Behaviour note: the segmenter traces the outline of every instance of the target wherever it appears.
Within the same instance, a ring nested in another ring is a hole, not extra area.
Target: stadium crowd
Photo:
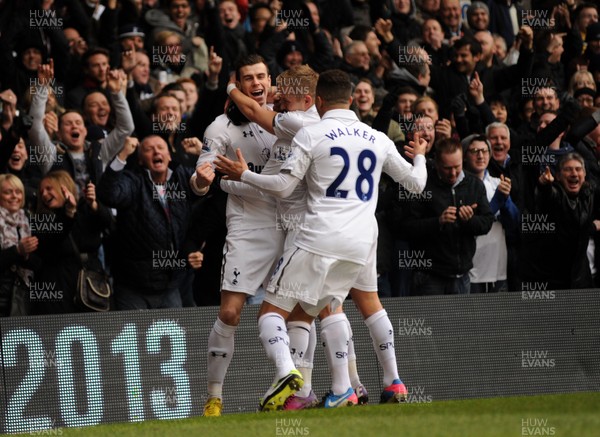
[[[574,0],[485,0],[355,0],[261,1],[233,0],[0,0],[0,315],[9,316],[15,282],[30,291],[31,315],[82,311],[74,302],[82,253],[88,268],[110,272],[116,309],[146,309],[219,304],[227,200],[218,175],[210,185],[194,187],[197,159],[215,146],[205,132],[222,114],[246,137],[260,137],[236,105],[230,102],[226,88],[239,61],[252,54],[264,57],[275,95],[278,75],[307,63],[317,74],[336,68],[348,73],[354,85],[352,108],[361,121],[386,134],[408,162],[413,162],[403,147],[419,137],[427,142],[427,184],[420,194],[384,175],[379,184],[377,270],[380,297],[598,287],[600,263],[600,91],[600,28],[597,3]],[[269,144],[251,170],[260,174],[272,151]],[[267,226],[277,231],[284,220],[294,222],[294,215],[272,218]],[[235,288],[240,271],[233,269],[226,289]],[[244,257],[259,257],[262,251],[244,253]]]

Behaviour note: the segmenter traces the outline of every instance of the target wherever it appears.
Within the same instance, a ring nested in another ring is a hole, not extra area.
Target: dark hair
[[[87,69],[88,65],[89,58],[98,54],[101,54],[107,57],[107,58],[110,62],[110,54],[108,50],[104,48],[100,47],[94,47],[96,48],[91,48],[84,53],[81,60],[82,64],[83,67]]]
[[[240,59],[236,65],[236,80],[240,81],[240,71],[242,67],[263,63],[267,69],[267,73],[269,73],[269,69],[268,65],[263,57],[257,54],[250,54]]]
[[[548,55],[547,51],[546,51],[551,42],[554,35],[552,31],[546,29],[542,29],[535,33],[534,40],[534,51],[537,53],[543,53],[544,55]]]
[[[579,16],[583,9],[592,8],[596,9],[598,12],[598,6],[595,4],[590,2],[586,2],[578,5],[575,10],[573,16],[574,16],[574,20],[578,20]]]
[[[502,105],[508,109],[508,104],[507,106],[506,99],[500,94],[495,94],[488,99],[488,103],[490,106],[495,103],[501,104]]]
[[[352,40],[356,40],[365,41],[369,32],[374,31],[371,27],[363,25],[356,25],[353,29],[348,35]]]
[[[454,47],[455,51],[456,51],[466,46],[469,46],[469,49],[472,55],[475,56],[482,54],[482,48],[480,43],[473,37],[469,36],[465,36],[455,42]]]
[[[415,89],[409,86],[404,86],[402,87],[401,87],[396,90],[395,91],[398,96],[405,94],[410,94],[419,97],[420,95]]]
[[[162,88],[161,93],[166,93],[170,91],[185,91],[185,89],[178,83],[174,82],[166,85]]]
[[[320,74],[317,84],[316,93],[323,100],[329,104],[336,104],[347,103],[352,94],[353,86],[347,73],[337,69],[326,71]]]
[[[167,8],[171,8],[171,6],[174,0],[167,0]],[[186,0],[187,4],[191,6],[191,4],[190,0]]]
[[[179,100],[173,95],[168,93],[163,90],[157,95],[152,99],[150,114],[155,114],[157,107],[158,101],[163,98],[168,97],[177,100],[177,101],[179,105]]]
[[[461,144],[457,139],[451,138],[445,138],[435,142],[434,146],[435,154],[435,161],[440,163],[441,155],[446,154],[451,154],[457,152],[455,151],[460,151],[462,154],[462,148]]]
[[[67,114],[74,113],[78,114],[83,118],[81,119],[85,120],[85,118],[81,110],[77,109],[68,109],[58,116],[58,125],[60,129],[60,125],[61,127],[63,117],[67,115]]]
[[[255,19],[257,12],[261,9],[266,9],[272,16],[273,14],[271,10],[267,4],[261,3],[259,3],[254,5],[249,9],[248,14],[251,22]]]

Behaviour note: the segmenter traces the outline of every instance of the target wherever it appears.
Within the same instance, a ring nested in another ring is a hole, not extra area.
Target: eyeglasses
[[[482,149],[469,149],[468,152],[469,153],[474,156],[478,155],[480,152],[482,155],[486,155],[489,153],[489,149],[485,148],[480,148]]]

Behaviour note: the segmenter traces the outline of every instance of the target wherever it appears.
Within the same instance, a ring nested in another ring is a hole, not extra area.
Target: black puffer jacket
[[[435,169],[431,169],[428,173],[427,183],[423,193],[417,197],[411,206],[409,215],[403,222],[401,226],[401,234],[410,241],[412,249],[416,251],[425,251],[417,255],[429,272],[446,277],[453,277],[467,273],[473,266],[472,260],[476,247],[475,236],[486,234],[491,228],[494,219],[487,199],[485,187],[479,179],[467,173],[464,178],[454,189],[440,179]],[[465,223],[458,219],[456,223],[440,225],[439,218],[445,209],[451,206],[470,205],[477,204],[472,218]]]
[[[156,189],[146,170],[125,171],[116,171],[108,166],[98,187],[97,193],[100,200],[108,206],[117,209],[117,227],[115,241],[115,254],[111,268],[115,282],[147,294],[159,294],[166,290],[174,270],[181,267],[180,261],[184,256],[182,246],[189,223],[191,204],[195,197],[189,186],[189,179],[194,169],[179,166],[173,171],[165,186],[168,212],[164,209],[158,198]]]

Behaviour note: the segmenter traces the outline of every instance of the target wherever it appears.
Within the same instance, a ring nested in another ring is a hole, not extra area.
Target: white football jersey
[[[427,176],[424,156],[415,156],[414,167],[401,157],[392,141],[384,134],[359,121],[355,113],[349,110],[331,110],[326,113],[320,122],[300,130],[293,140],[291,157],[282,165],[282,171],[288,171],[294,176],[300,179],[304,178],[307,186],[307,201],[306,226],[302,227],[296,238],[296,245],[305,250],[324,256],[353,262],[365,265],[370,250],[377,237],[377,226],[374,215],[378,198],[378,186],[382,170],[386,172],[398,182],[402,183],[411,191],[421,192],[425,185]]]
[[[273,175],[278,174],[283,164],[290,155],[292,148],[292,141],[298,131],[304,127],[312,125],[321,120],[314,104],[306,111],[294,111],[277,114],[274,120],[274,129],[277,139],[273,146],[271,155],[269,161],[263,170],[262,174]],[[304,181],[301,181],[289,197],[276,199],[278,213],[282,222],[294,222],[299,223],[303,221],[303,216],[306,210],[306,186]]]
[[[266,131],[256,123],[251,122],[237,127],[223,114],[216,118],[214,122],[206,129],[203,141],[203,150],[197,162],[197,167],[206,161],[212,163],[218,154],[224,155],[233,160],[237,160],[236,149],[240,148],[251,172],[261,173],[269,159],[272,147],[276,140],[275,136]],[[237,229],[257,229],[275,226],[276,220],[275,210],[276,206],[275,199],[270,196],[264,196],[263,198],[245,197],[229,194],[227,204],[227,224],[228,230]]]

